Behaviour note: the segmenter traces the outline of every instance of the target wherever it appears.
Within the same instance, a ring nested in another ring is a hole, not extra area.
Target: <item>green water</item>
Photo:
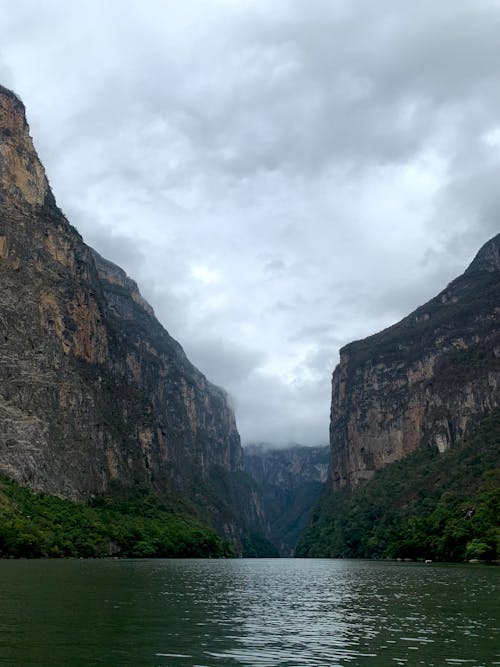
[[[477,565],[456,566],[326,560],[125,560],[83,561],[0,561],[0,665],[19,666],[137,666],[206,667],[219,666],[320,667],[349,666],[383,667],[394,665],[441,667],[448,665],[474,667],[500,665],[497,588],[500,568]]]

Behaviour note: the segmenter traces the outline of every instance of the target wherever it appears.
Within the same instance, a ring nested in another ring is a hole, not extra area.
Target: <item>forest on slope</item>
[[[479,426],[457,446],[441,454],[434,445],[422,446],[406,458],[391,464],[375,473],[372,479],[355,490],[343,489],[331,494],[325,494],[314,514],[312,523],[302,537],[297,549],[297,556],[308,557],[433,559],[438,561],[493,560],[500,558],[500,470],[498,456],[500,441],[500,410],[496,409],[492,414],[482,420]]]
[[[198,521],[176,498],[161,498],[150,490],[140,487],[126,488],[115,484],[107,493],[96,496],[87,504],[77,503],[42,493],[38,494],[3,476],[0,480],[0,557],[38,558],[43,557],[59,558],[64,557],[226,557],[235,555],[234,548],[224,541],[212,530]]]

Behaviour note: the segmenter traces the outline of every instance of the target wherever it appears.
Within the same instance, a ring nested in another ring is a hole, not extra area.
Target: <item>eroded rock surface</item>
[[[373,336],[347,345],[340,351],[340,362],[333,374],[331,416],[331,456],[328,486],[333,490],[345,487],[355,487],[360,483],[371,478],[376,470],[407,455],[424,442],[434,443],[441,452],[452,447],[484,416],[488,414],[499,404],[500,378],[500,235],[496,235],[482,248],[467,270],[436,297],[397,324]]]
[[[162,491],[183,493],[227,537],[238,539],[245,514],[249,520],[258,513],[246,491],[235,492],[236,477],[241,474],[241,447],[234,417],[223,390],[213,385],[190,363],[179,344],[165,331],[133,281],[122,270],[89,248],[57,207],[31,139],[22,103],[12,92],[0,87],[0,372],[0,472],[37,490],[81,501],[107,489],[114,480],[126,485],[137,483]],[[224,498],[217,490],[222,486],[230,491]]]

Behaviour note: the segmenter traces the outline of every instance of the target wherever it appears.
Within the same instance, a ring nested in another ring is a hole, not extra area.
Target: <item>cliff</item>
[[[211,384],[188,360],[180,345],[165,331],[131,279],[122,270],[89,248],[58,208],[30,137],[23,105],[13,93],[0,87],[0,372],[0,472],[35,490],[82,502],[118,483],[127,486],[140,485],[161,493],[182,494],[222,535],[238,542],[248,524],[258,522],[260,514],[247,481],[241,487],[241,447],[234,417],[223,390]]]
[[[349,558],[399,558],[462,561],[466,559],[498,559],[500,530],[498,523],[500,419],[499,396],[500,370],[500,234],[485,244],[467,270],[436,297],[391,328],[342,348],[340,364],[334,371],[331,416],[331,453],[327,483],[310,522],[297,547],[298,556]]]
[[[465,273],[452,282],[440,294],[395,325],[373,336],[347,345],[340,351],[340,363],[333,373],[330,435],[331,439],[331,453],[328,486],[333,491],[346,487],[353,488],[370,479],[375,471],[407,456],[422,444],[433,444],[441,453],[453,447],[499,404],[500,370],[500,235],[496,235],[482,248]]]
[[[261,501],[266,536],[276,545],[281,556],[293,556],[298,539],[307,524],[311,510],[318,500],[327,475],[329,454],[329,447],[304,447],[296,446],[284,449],[272,449],[257,445],[248,445],[243,450],[243,469],[256,481]]]

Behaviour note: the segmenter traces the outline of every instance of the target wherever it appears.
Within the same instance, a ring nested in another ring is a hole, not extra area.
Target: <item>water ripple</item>
[[[70,664],[147,667],[381,667],[392,665],[435,667],[462,665],[466,667],[488,667],[500,663],[496,589],[500,572],[499,568],[317,560],[254,560],[208,561],[0,562],[0,665],[65,667]]]

